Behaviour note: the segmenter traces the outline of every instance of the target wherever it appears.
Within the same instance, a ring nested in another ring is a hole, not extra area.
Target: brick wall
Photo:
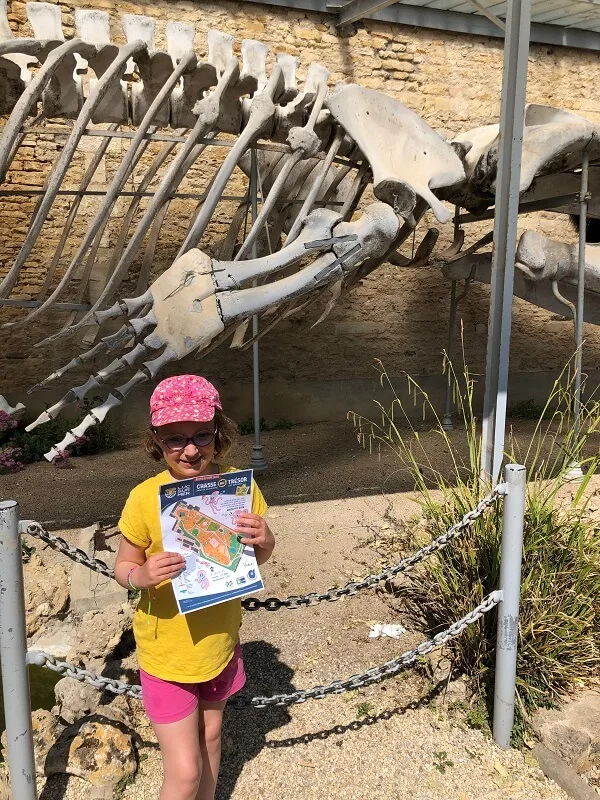
[[[72,33],[74,7],[102,8],[111,12],[114,42],[124,41],[118,15],[125,13],[143,14],[157,18],[157,45],[165,48],[164,31],[167,20],[178,19],[196,24],[198,54],[206,54],[206,31],[215,27],[241,38],[256,38],[268,44],[273,55],[283,51],[298,57],[301,82],[310,63],[317,60],[332,70],[331,82],[344,79],[385,92],[415,110],[434,128],[448,137],[498,119],[502,71],[501,40],[364,21],[348,39],[337,36],[330,17],[262,5],[159,0],[149,3],[81,1],[61,5],[66,34]],[[373,377],[373,358],[380,358],[393,376],[407,371],[417,376],[438,375],[446,343],[450,285],[435,269],[403,270],[386,264],[340,301],[328,319],[314,330],[310,327],[320,313],[320,308],[290,319],[268,334],[261,345],[261,374],[266,385],[286,386],[292,405],[295,383],[326,383],[343,397],[350,382]],[[595,63],[593,53],[533,44],[530,51],[528,101],[558,105],[600,122],[600,103],[589,90],[589,69]],[[514,310],[511,367],[514,373],[553,372],[560,369],[574,351],[572,325],[517,299]],[[79,345],[66,341],[52,352],[31,349],[31,344],[65,319],[56,313],[30,329],[7,334],[0,356],[0,392],[19,392],[75,353]],[[460,308],[461,327],[467,361],[477,373],[484,365],[489,289],[475,284]],[[251,383],[251,354],[221,348],[202,361],[189,358],[183,367],[205,372],[242,395]],[[9,178],[13,186],[42,187],[57,149],[53,136],[24,141]],[[68,206],[66,200],[57,202],[18,290],[28,297],[42,287],[44,271],[57,245]],[[36,199],[0,200],[3,230],[0,240],[0,261],[5,270],[17,253]],[[169,246],[169,230],[180,240],[193,201],[172,203],[160,249],[152,268],[157,274],[172,261],[176,249]],[[569,241],[574,236],[562,217],[543,212],[520,220],[522,229],[528,226]],[[99,251],[106,263],[119,236],[121,221],[130,202],[120,201],[116,217],[105,232]],[[69,171],[67,184],[77,186],[98,142],[86,139]],[[114,172],[123,143],[112,143],[91,188],[102,188]],[[24,3],[9,0],[9,21],[16,35],[30,35]],[[586,331],[585,364],[591,368],[600,366],[600,335],[593,326]],[[234,204],[222,204],[208,234],[211,242],[223,237]],[[189,174],[183,191],[202,191],[207,173],[200,169]],[[76,222],[60,267],[74,252],[83,230],[81,222]],[[140,165],[145,167],[159,148],[151,144]],[[481,234],[481,225],[467,229],[467,242]],[[86,199],[80,208],[87,213],[97,206],[94,199]],[[15,319],[17,312],[5,309],[0,315],[3,320]],[[214,165],[221,154],[210,153]],[[421,225],[416,243],[427,229]],[[442,235],[451,237],[451,224]]]

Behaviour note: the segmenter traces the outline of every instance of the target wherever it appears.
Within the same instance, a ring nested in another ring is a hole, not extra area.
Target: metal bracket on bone
[[[304,248],[307,250],[314,250],[316,249],[321,250],[340,243],[345,243],[358,240],[358,236],[354,233],[349,235],[335,236],[328,239],[320,240],[304,243]]]

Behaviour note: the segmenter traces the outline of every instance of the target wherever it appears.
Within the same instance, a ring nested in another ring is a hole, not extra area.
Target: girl
[[[158,506],[159,486],[175,480],[233,471],[233,467],[219,467],[216,462],[224,457],[230,447],[233,423],[224,416],[218,392],[206,379],[192,374],[165,379],[157,386],[150,399],[151,425],[145,444],[148,454],[156,460],[165,459],[167,469],[135,487],[130,493],[118,524],[122,535],[115,567],[116,580],[124,587],[143,590],[133,623],[138,656],[144,705],[155,731],[163,758],[164,778],[159,800],[214,800],[221,753],[221,731],[223,712],[227,699],[243,687],[245,678],[238,633],[241,622],[241,600],[233,600],[185,615],[179,615],[170,579],[184,570],[185,560],[180,554],[163,551]],[[275,544],[273,535],[263,517],[267,507],[259,488],[252,483],[252,513],[239,514],[237,529],[244,544],[253,545],[259,566],[270,558]]]

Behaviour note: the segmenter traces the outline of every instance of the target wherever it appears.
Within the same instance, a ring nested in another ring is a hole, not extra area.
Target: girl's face
[[[179,422],[161,426],[153,430],[153,436],[162,451],[169,470],[175,478],[188,478],[211,474],[212,470],[212,464],[215,452],[215,424],[213,420],[209,422]],[[193,442],[192,438],[199,434],[204,434],[205,440],[212,434],[212,439],[206,444],[199,445]]]

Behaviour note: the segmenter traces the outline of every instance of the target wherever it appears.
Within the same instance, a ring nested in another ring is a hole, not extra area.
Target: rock
[[[129,604],[125,604],[109,607],[101,611],[91,611],[80,617],[69,615],[65,620],[51,622],[32,639],[30,649],[42,650],[60,659],[86,666],[95,671],[102,670],[106,661],[120,642],[124,632],[130,627],[133,612]]]
[[[576,698],[565,703],[559,710],[539,710],[534,717],[534,725],[544,745],[559,755],[567,764],[578,772],[583,772],[600,763],[600,692],[586,691]]]
[[[129,727],[133,727],[133,716],[130,705],[130,701],[123,695],[116,695],[108,705],[99,705],[96,710],[97,713]]]
[[[37,710],[32,713],[32,727],[33,733],[36,773],[41,776],[45,774],[45,762],[49,751],[64,729],[49,711],[45,710]]]
[[[452,662],[439,650],[435,650],[427,656],[427,663],[428,669],[432,682],[435,684],[443,682],[447,682],[450,676],[452,668]]]
[[[38,775],[44,775],[44,766],[48,751],[53,745],[60,734],[61,730],[52,714],[46,710],[37,710],[32,713],[32,726],[34,746],[36,771]]]
[[[68,723],[73,723],[97,709],[101,696],[101,692],[89,684],[82,683],[72,678],[66,677],[60,680],[54,688],[57,704],[53,709],[53,714]]]
[[[41,650],[61,660],[67,660],[71,659],[72,655],[76,654],[79,641],[76,629],[72,619],[68,619],[54,624],[51,622],[46,624],[43,631],[39,631],[37,635],[33,637],[30,649],[37,650]]]
[[[137,767],[137,760],[132,737],[126,726],[98,714],[94,714],[68,726],[48,753],[45,766],[46,775],[69,774],[85,779],[95,788],[95,796],[112,798],[115,786],[122,780],[135,774]],[[104,788],[105,794],[98,794]]]
[[[49,751],[60,735],[64,728],[58,722],[49,711],[40,709],[32,712],[32,728],[36,771],[37,775],[42,776],[45,774],[45,762]],[[3,760],[7,763],[7,755],[6,749],[7,741],[5,731],[1,738]],[[0,800],[3,800],[3,798],[0,781]]]
[[[59,564],[45,565],[38,554],[34,553],[24,568],[25,598],[28,637],[37,632],[48,619],[62,612],[67,608],[69,601],[69,581],[67,571]]]
[[[470,694],[467,682],[463,676],[449,682],[443,694],[443,702],[448,705],[459,703],[464,704],[469,702]]]
[[[127,602],[123,604],[108,607],[100,611],[91,611],[85,614],[77,625],[78,641],[75,647],[76,651],[71,654],[71,658],[81,658],[87,666],[97,670],[109,657],[120,642],[125,630],[130,627],[133,614],[133,610]]]
[[[125,603],[128,595],[127,590],[119,585],[116,581],[92,570],[85,566],[76,562],[73,566],[71,574],[71,609],[79,615],[94,610],[98,610]],[[116,554],[109,551],[96,552],[95,545],[96,534],[98,530],[98,524],[95,524],[80,531],[77,546],[93,558],[100,558],[113,567]]]
[[[0,778],[0,800],[13,800],[7,775],[3,774]]]

